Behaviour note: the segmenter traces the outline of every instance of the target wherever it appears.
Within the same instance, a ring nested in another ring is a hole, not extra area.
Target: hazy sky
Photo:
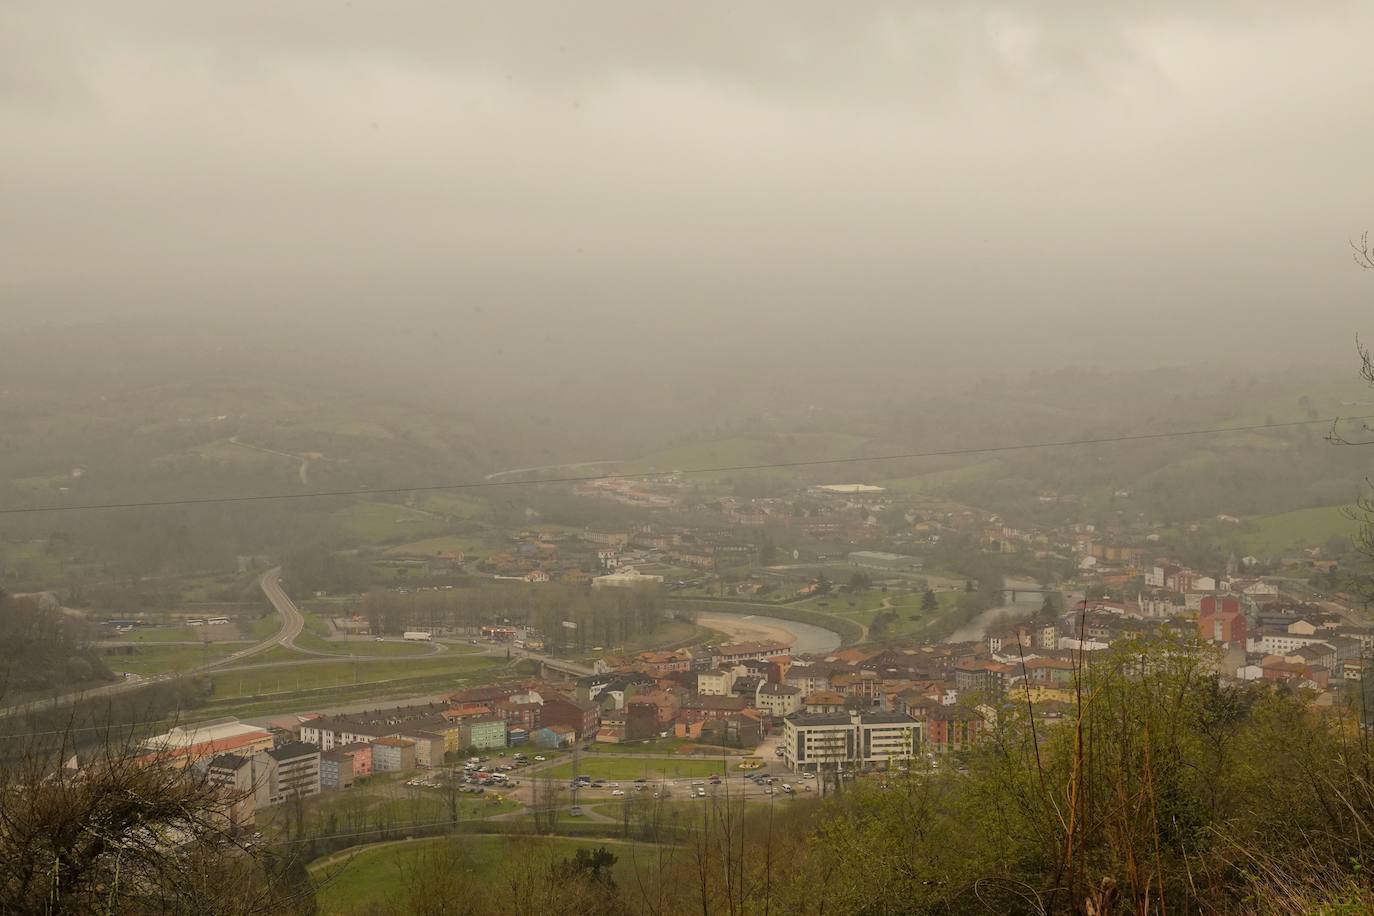
[[[1347,347],[1355,330],[1374,331],[1374,280],[1351,265],[1345,240],[1374,224],[1374,4],[1306,2],[920,2],[654,3],[121,0],[92,3],[7,0],[0,20],[0,316],[178,311],[186,315],[413,312],[468,321],[477,341],[538,338],[553,352],[614,321],[614,340],[685,338],[706,349],[792,333],[813,341],[870,342],[880,358],[948,361],[1035,344],[1052,359],[1173,357]]]

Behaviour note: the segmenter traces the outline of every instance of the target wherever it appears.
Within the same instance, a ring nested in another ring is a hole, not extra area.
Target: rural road
[[[298,473],[300,481],[304,485],[309,486],[308,470],[310,458],[305,455],[294,454],[239,441],[237,435],[229,438],[229,443],[239,447],[286,458],[300,462]]]
[[[594,461],[516,468],[499,471],[486,475],[483,479],[488,481],[495,480],[508,476],[550,470],[575,470],[613,464],[623,463],[619,460],[605,460],[601,461]]]

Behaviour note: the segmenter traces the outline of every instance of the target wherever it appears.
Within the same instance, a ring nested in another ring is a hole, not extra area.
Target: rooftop
[[[861,725],[902,724],[915,724],[916,720],[909,716],[898,712],[874,710],[857,714],[841,713],[795,713],[785,718],[790,722],[799,727],[826,726],[844,726],[853,725],[856,715]]]
[[[320,751],[318,747],[300,742],[291,742],[266,752],[279,762],[314,755],[318,755]]]
[[[714,655],[725,655],[767,652],[790,652],[790,644],[778,641],[746,641],[748,642],[728,643],[719,645],[714,648]]]
[[[151,750],[182,751],[205,744],[213,744],[228,748],[237,747],[249,742],[270,737],[265,729],[240,722],[235,718],[213,720],[195,725],[174,727],[164,734],[147,739],[143,745]]]

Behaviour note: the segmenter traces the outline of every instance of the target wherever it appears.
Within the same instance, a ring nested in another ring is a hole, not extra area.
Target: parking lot
[[[780,736],[772,736],[745,757],[736,755],[713,757],[703,755],[585,752],[579,754],[530,748],[505,755],[495,750],[491,756],[470,759],[460,765],[415,776],[410,783],[421,788],[446,789],[450,776],[458,785],[459,791],[479,795],[498,794],[530,805],[536,801],[536,786],[552,785],[568,804],[602,804],[608,802],[663,799],[682,801],[717,798],[742,799],[759,802],[814,795],[818,789],[814,775],[787,772],[780,755]],[[740,768],[744,762],[757,763],[755,769]]]

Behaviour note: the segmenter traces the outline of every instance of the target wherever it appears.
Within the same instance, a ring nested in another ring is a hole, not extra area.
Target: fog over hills
[[[297,3],[264,17],[224,6],[141,1],[122,5],[10,3],[4,12],[0,115],[6,125],[3,301],[10,326],[152,320],[164,352],[182,335],[224,337],[228,348],[281,349],[346,367],[385,350],[379,368],[496,395],[680,396],[750,388],[812,398],[836,374],[879,386],[927,385],[952,373],[1076,366],[1295,365],[1342,350],[1366,317],[1367,279],[1351,268],[1345,243],[1369,222],[1371,113],[1350,96],[1372,74],[1362,38],[1373,14],[1358,3],[1162,5],[1105,10],[1094,4],[848,4],[843,15],[824,4],[680,12],[672,28],[625,2],[555,12],[537,4],[406,4],[404,14],[360,4]]]

